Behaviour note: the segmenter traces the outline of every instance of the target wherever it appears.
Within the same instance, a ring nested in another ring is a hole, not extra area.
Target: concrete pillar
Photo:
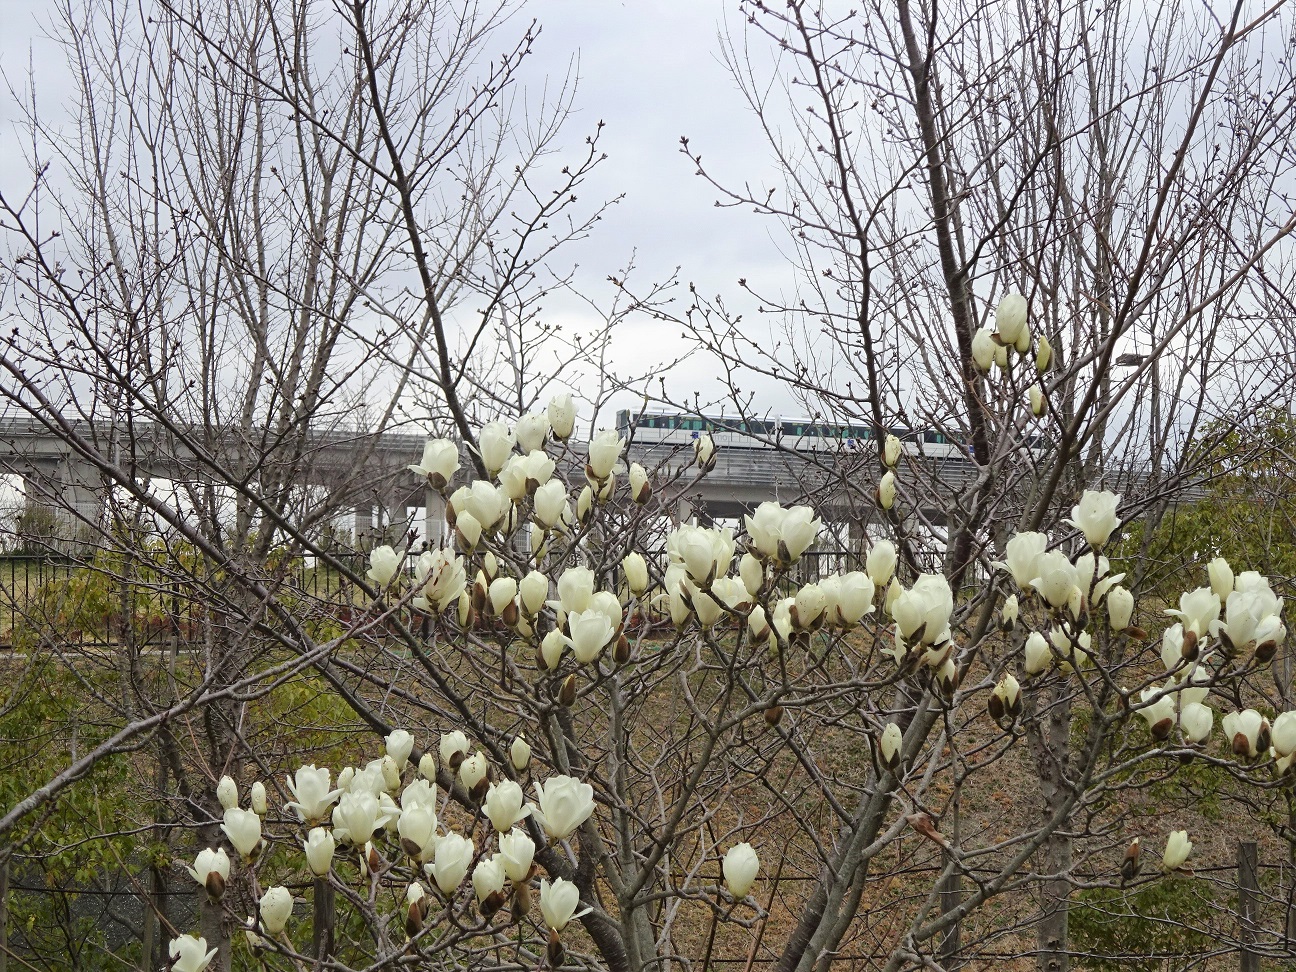
[[[424,497],[425,518],[423,536],[431,549],[441,546],[447,535],[447,526],[445,518],[446,502],[441,493],[429,485],[425,488]]]

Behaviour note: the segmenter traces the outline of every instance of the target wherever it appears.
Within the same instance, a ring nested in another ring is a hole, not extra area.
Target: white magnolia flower
[[[625,439],[619,436],[615,430],[605,430],[598,431],[588,446],[587,473],[591,478],[601,481],[607,479],[612,473],[625,447]]]
[[[556,840],[564,840],[592,815],[595,808],[592,786],[565,775],[555,775],[540,783],[535,783],[539,804],[530,804],[531,811],[548,835]]]
[[[899,595],[892,606],[892,614],[896,621],[901,637],[907,642],[914,638],[924,645],[938,645],[950,640],[949,620],[953,610],[953,595],[946,578],[939,574],[923,574],[918,577],[913,586]]]
[[[754,883],[759,870],[759,858],[749,843],[743,842],[733,846],[726,853],[722,862],[722,870],[726,885],[735,897],[741,899],[746,897]]]
[[[1208,565],[1208,574],[1212,591],[1224,602],[1234,589],[1234,574],[1227,560],[1222,557],[1215,557]]]
[[[499,833],[499,858],[509,880],[516,884],[526,880],[530,872],[534,856],[535,848],[534,842],[525,831],[519,828],[514,828],[505,833]]]
[[[1255,709],[1246,709],[1239,712],[1228,713],[1223,717],[1222,726],[1225,737],[1236,755],[1254,759],[1267,748],[1271,730],[1268,721]]]
[[[236,806],[225,810],[221,827],[235,849],[243,858],[250,858],[261,841],[261,821],[259,816],[251,810],[242,810]]]
[[[1064,521],[1081,531],[1092,548],[1096,549],[1101,547],[1119,525],[1120,519],[1116,511],[1121,496],[1107,491],[1085,490],[1078,505],[1073,507],[1071,518]]]
[[[1185,632],[1190,631],[1200,637],[1210,632],[1220,616],[1221,604],[1219,597],[1208,587],[1200,587],[1191,592],[1181,594],[1178,609],[1169,609],[1164,613],[1178,618],[1183,625]]]
[[[561,441],[568,439],[573,433],[576,419],[576,408],[571,394],[565,393],[553,397],[549,402],[546,414],[549,424],[556,438]]]
[[[283,886],[274,886],[267,889],[260,899],[259,910],[262,927],[272,935],[277,935],[284,930],[293,909],[293,895]]]
[[[1036,568],[1040,573],[1030,581],[1030,586],[1038,591],[1051,607],[1058,609],[1067,607],[1075,591],[1079,590],[1078,573],[1075,567],[1060,550],[1042,552],[1036,559]]]
[[[606,614],[597,610],[587,610],[570,613],[567,618],[569,636],[565,638],[566,645],[570,646],[576,659],[583,664],[591,663],[600,655],[615,633],[615,627]]]
[[[389,545],[383,545],[374,548],[370,553],[370,567],[366,575],[377,587],[385,587],[397,575],[403,563],[404,557]]]
[[[502,422],[491,422],[482,427],[478,436],[478,451],[488,475],[495,476],[501,470],[513,451],[515,440],[513,433]]]
[[[478,903],[485,902],[488,897],[502,891],[506,877],[505,871],[502,860],[498,854],[480,861],[473,871],[471,880]]]
[[[505,779],[489,786],[483,805],[484,812],[496,830],[501,833],[510,830],[515,824],[529,816],[531,812],[530,807],[523,807],[524,795],[520,786],[512,780]]]
[[[528,413],[520,418],[515,426],[515,433],[517,444],[523,453],[529,453],[543,450],[545,442],[550,430],[550,421],[546,413]]]
[[[169,954],[172,960],[170,968],[174,972],[204,972],[218,953],[218,949],[207,950],[206,938],[186,934],[171,940],[169,947]]]
[[[1172,831],[1168,837],[1163,857],[1163,866],[1168,871],[1172,871],[1181,867],[1187,860],[1191,853],[1193,845],[1189,838],[1186,830]]]
[[[216,886],[217,892],[214,896],[218,897],[228,879],[230,866],[229,858],[223,848],[219,849],[206,848],[198,853],[194,865],[186,868],[191,877],[200,885],[213,892],[211,875],[218,875],[219,882]]]
[[[1024,296],[1016,293],[1009,293],[1002,298],[996,310],[996,333],[1002,346],[1015,346],[1020,339],[1023,331],[1027,326],[1028,305]]]
[[[547,926],[556,932],[560,932],[569,922],[590,912],[593,909],[587,908],[577,911],[580,903],[579,890],[574,883],[558,878],[551,884],[545,879],[541,879],[539,902],[542,915]]]
[[[421,463],[407,467],[412,471],[419,475],[427,478],[434,488],[441,489],[449,482],[460,467],[458,446],[452,441],[447,439],[435,439],[426,441]]]
[[[881,539],[873,544],[867,556],[865,566],[868,574],[877,589],[885,587],[891,580],[897,560],[897,551],[891,540]]]
[[[582,567],[570,567],[565,570],[558,580],[558,601],[554,606],[559,608],[568,615],[586,610],[594,592],[595,581],[593,573],[590,569]]]
[[[384,810],[378,797],[372,791],[343,793],[334,812],[334,819],[344,827],[352,844],[360,845],[369,840],[377,829],[384,826],[392,816],[388,811]]]
[[[334,836],[323,827],[315,827],[310,830],[303,846],[308,865],[313,874],[321,877],[328,874],[336,848]]]
[[[474,854],[474,846],[472,841],[458,833],[450,832],[437,842],[433,863],[425,865],[425,871],[445,896],[451,895],[463,881],[466,876]]]
[[[391,757],[399,768],[403,768],[406,764],[412,751],[414,742],[413,737],[407,730],[397,728],[385,737],[385,744],[386,754]]]
[[[1271,744],[1279,756],[1285,757],[1296,753],[1296,711],[1285,711],[1276,715],[1271,728]]]
[[[1022,590],[1029,592],[1032,588],[1032,581],[1039,576],[1038,561],[1048,546],[1048,536],[1044,533],[1024,531],[1013,536],[1007,543],[1005,549],[1005,561],[995,562],[993,566],[1008,570],[1012,576],[1015,584]]]

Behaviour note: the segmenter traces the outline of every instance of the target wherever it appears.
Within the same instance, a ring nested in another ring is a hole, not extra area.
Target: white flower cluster
[[[407,931],[416,935],[429,909],[419,875],[452,901],[466,882],[483,914],[492,914],[512,898],[518,914],[529,908],[537,845],[524,825],[530,817],[549,841],[565,841],[595,812],[594,787],[566,775],[554,775],[534,784],[535,800],[527,802],[521,784],[508,775],[496,776],[482,750],[474,751],[462,730],[442,734],[437,747],[440,760],[425,752],[415,769],[410,762],[416,740],[407,730],[397,729],[385,738],[385,754],[359,767],[344,767],[333,785],[330,769],[305,764],[284,782],[294,799],[284,805],[305,832],[301,844],[308,870],[318,877],[345,878],[336,871],[340,856],[354,862],[359,881],[406,881]],[[254,783],[254,809],[240,809],[235,781],[225,776],[216,789],[225,808],[223,830],[249,873],[266,847],[261,821],[266,812],[264,785]],[[288,889],[274,885],[260,894],[258,914],[246,927],[250,943],[263,949],[287,927],[294,901]],[[558,877],[540,882],[539,903],[543,919],[555,933],[590,909],[578,910],[581,892],[571,881]],[[458,782],[470,796],[466,803],[491,829],[473,826],[461,833],[448,825],[436,781],[439,769]],[[231,862],[224,848],[201,850],[187,873],[218,903],[230,881]],[[170,950],[178,968],[205,970],[215,952],[207,952],[205,941],[186,935],[173,940]],[[510,745],[508,762],[514,774],[526,772],[531,760],[531,746],[519,735]],[[494,831],[496,851],[488,854],[488,838]]]
[[[996,310],[994,326],[983,326],[974,333],[971,348],[974,365],[981,374],[988,374],[995,368],[1007,373],[1011,367],[1011,352],[1015,350],[1018,356],[1025,358],[1031,354],[1033,338],[1028,322],[1028,303],[1025,297],[1016,293],[1009,293],[1002,298]],[[1042,376],[1049,370],[1052,360],[1052,349],[1046,335],[1040,335],[1034,354],[1035,371]],[[1047,411],[1047,398],[1042,384],[1037,381],[1028,388],[1028,398],[1033,416],[1041,419]]]

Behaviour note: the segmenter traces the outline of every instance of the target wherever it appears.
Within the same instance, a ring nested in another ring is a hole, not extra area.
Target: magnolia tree
[[[1262,788],[1284,786],[1296,746],[1296,717],[1264,690],[1270,662],[1286,641],[1281,602],[1264,578],[1216,559],[1202,588],[1185,592],[1159,640],[1147,633],[1160,608],[1138,609],[1107,554],[1123,522],[1120,496],[1089,489],[1051,532],[1018,531],[987,583],[955,591],[942,574],[904,574],[892,541],[877,538],[856,571],[810,578],[804,568],[823,526],[809,507],[763,503],[735,531],[683,523],[668,530],[663,559],[647,542],[675,508],[675,497],[716,463],[714,444],[703,435],[683,470],[623,467],[625,440],[609,430],[576,447],[571,402],[559,397],[543,412],[481,428],[477,458],[488,475],[465,482],[457,444],[434,439],[412,472],[444,497],[454,545],[421,553],[385,546],[371,552],[368,617],[330,659],[339,691],[384,739],[359,766],[296,767],[283,779],[219,783],[222,841],[200,850],[188,869],[203,907],[202,933],[172,940],[175,969],[197,972],[248,948],[264,965],[372,968],[405,963],[640,969],[761,953],[785,969],[821,967],[863,935],[885,969],[931,967],[955,925],[974,930],[984,943],[1021,935],[1023,928],[986,904],[1030,891],[1039,879],[1073,880],[1035,867],[1036,853],[1061,829],[1095,852],[1091,887],[1135,887],[1189,873],[1194,843],[1190,808],[1132,825],[1115,805],[1120,795],[1200,761]],[[1050,815],[964,835],[941,828],[951,802],[980,779],[1016,774],[1040,760],[1041,785],[1059,790]],[[885,507],[906,462],[899,442],[888,442],[876,501]],[[1062,725],[1073,737],[1064,765],[1045,766],[1049,739]],[[972,881],[952,905],[940,892],[953,874]],[[1002,331],[989,336],[997,348],[1017,345]]]

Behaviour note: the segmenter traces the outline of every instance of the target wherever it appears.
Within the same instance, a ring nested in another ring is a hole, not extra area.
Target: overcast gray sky
[[[679,265],[683,281],[696,281],[705,294],[724,292],[731,306],[744,306],[735,282],[741,275],[763,280],[782,271],[769,223],[749,213],[714,208],[715,196],[679,151],[679,137],[687,134],[715,173],[758,181],[768,171],[766,143],[719,55],[718,31],[741,28],[734,0],[530,0],[522,12],[539,20],[543,30],[528,75],[534,79],[565,76],[573,57],[578,59],[580,83],[567,141],[577,147],[598,119],[606,122],[601,143],[610,157],[586,192],[609,198],[624,192],[625,200],[603,221],[596,238],[576,252],[585,286],[596,289],[635,252],[640,285],[666,276]],[[50,16],[47,0],[0,0],[0,64],[11,85],[25,87],[30,62],[43,110],[64,109],[71,89],[61,51],[46,35]],[[653,355],[668,356],[681,347],[677,330],[643,320],[624,329],[617,340],[616,362],[627,368]],[[0,184],[9,194],[31,181],[22,155],[11,143],[0,155]],[[710,369],[699,365],[682,368],[671,383],[677,392],[706,385]],[[0,109],[7,137],[11,138],[18,112],[11,96],[5,93]],[[781,409],[782,403],[770,400],[763,405]]]

